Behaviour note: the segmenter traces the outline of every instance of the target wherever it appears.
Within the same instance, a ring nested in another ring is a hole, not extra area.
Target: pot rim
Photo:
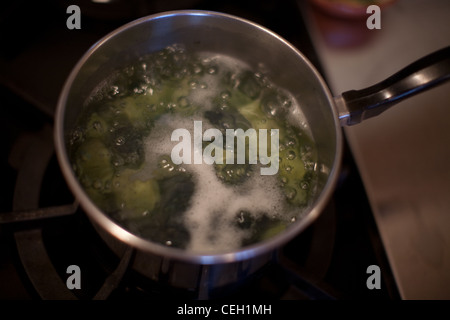
[[[125,243],[141,251],[191,263],[206,265],[235,262],[249,259],[277,249],[299,234],[317,218],[324,209],[334,190],[340,168],[343,146],[343,138],[333,96],[321,75],[308,59],[295,47],[276,33],[252,21],[232,15],[214,11],[196,10],[174,10],[155,14],[143,17],[130,22],[112,31],[98,41],[92,46],[84,54],[72,70],[64,85],[59,98],[56,110],[54,136],[57,159],[69,188],[91,221],[103,228],[110,234]],[[258,30],[278,39],[281,45],[289,47],[308,67],[319,81],[329,103],[334,122],[336,141],[336,152],[334,156],[333,166],[330,170],[328,180],[321,191],[321,195],[304,216],[284,231],[264,241],[234,251],[210,254],[209,252],[204,254],[166,246],[138,237],[120,226],[99,209],[90,199],[76,177],[69,160],[64,135],[64,121],[67,98],[75,79],[81,68],[93,53],[106,42],[112,39],[118,34],[135,26],[153,20],[180,15],[189,15],[214,17],[230,19],[249,25]]]

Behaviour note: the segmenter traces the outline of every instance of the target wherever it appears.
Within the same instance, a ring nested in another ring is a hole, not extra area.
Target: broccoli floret
[[[153,211],[160,200],[160,194],[158,182],[154,179],[141,180],[136,176],[137,170],[125,169],[116,176],[113,181],[113,192],[115,196],[116,206],[124,211],[128,218],[139,218],[144,216]]]
[[[245,130],[249,129],[251,125],[249,121],[240,113],[233,107],[229,107],[226,111],[221,110],[217,108],[212,110],[205,111],[204,114],[205,118],[209,120],[210,123],[218,127],[224,134],[226,129],[235,129],[239,128]]]
[[[269,115],[267,111],[262,109],[279,98],[271,89],[268,89],[261,94],[263,101],[259,99],[251,100],[247,97],[237,90],[232,91],[230,101],[244,118],[250,123],[251,127],[257,130],[262,129],[279,129],[279,161],[280,159],[278,175],[281,181],[285,195],[289,203],[295,206],[304,206],[307,202],[309,191],[308,184],[304,179],[306,171],[304,159],[301,156],[301,144],[309,142],[306,134],[302,133],[299,129],[295,129],[286,122],[281,123]],[[272,154],[271,150],[268,150],[268,154]]]
[[[263,241],[272,237],[286,229],[287,223],[275,217],[269,217],[267,214],[261,213],[261,215],[257,217],[253,216],[247,211],[242,211],[237,214],[234,224],[237,227],[242,230],[247,230],[251,232],[243,241],[242,245],[245,246],[253,244],[258,242]]]
[[[178,172],[170,176],[157,181],[161,196],[154,210],[148,215],[139,221],[139,233],[145,237],[157,242],[167,245],[168,241],[172,247],[184,248],[189,242],[190,234],[183,222],[183,217],[184,211],[189,205],[195,186],[189,174],[181,172]]]
[[[305,173],[305,168],[304,163],[301,159],[299,155],[299,149],[294,147],[285,148],[279,152],[280,160],[279,176],[282,183],[285,195],[288,201],[292,204],[297,206],[301,206],[306,205],[307,198],[307,194],[306,190],[302,187],[302,183]]]
[[[75,171],[86,192],[96,205],[107,212],[110,212],[116,209],[114,196],[111,192],[112,181],[114,176],[114,169],[111,160],[111,154],[108,150],[103,142],[98,138],[90,138],[79,145],[74,154],[72,154]]]
[[[90,138],[102,138],[108,131],[110,127],[107,121],[96,112],[93,112],[89,118],[89,119],[86,126],[85,133],[85,138],[89,139]]]
[[[113,163],[117,166],[124,166],[130,168],[138,169],[144,162],[145,156],[142,133],[138,130],[133,129],[130,125],[123,125],[125,126],[118,127],[108,133],[108,144],[113,154]]]
[[[114,169],[111,162],[111,154],[103,142],[97,138],[91,138],[79,145],[74,155],[75,161],[75,170],[83,186],[87,188],[102,189],[110,182],[114,174]]]
[[[243,164],[237,164],[237,146],[235,142],[234,147],[234,151],[233,153],[234,159],[233,163],[227,163],[226,144],[226,129],[235,129],[239,128],[244,130],[244,131],[250,128],[250,123],[235,109],[229,106],[227,112],[217,109],[206,111],[204,115],[211,123],[221,129],[224,134],[223,135],[224,140],[222,145],[224,146],[222,164],[215,163],[214,165],[217,177],[226,184],[239,184],[245,181],[251,174],[251,167],[247,161]]]
[[[262,83],[260,83],[260,79],[258,79],[254,73],[250,71],[245,71],[240,74],[237,87],[243,94],[251,99],[256,99],[259,97],[263,87]]]
[[[299,129],[294,127],[286,127],[286,139],[281,147],[280,154],[280,166],[279,175],[287,198],[290,203],[297,206],[303,206],[307,205],[317,174],[314,170],[314,166],[310,165],[315,163],[315,153],[310,150],[313,143],[310,137]]]

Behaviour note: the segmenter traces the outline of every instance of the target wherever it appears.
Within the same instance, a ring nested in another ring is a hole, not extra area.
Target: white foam
[[[204,111],[210,109],[212,105],[210,103],[214,97],[218,97],[220,95],[222,87],[220,82],[223,81],[226,72],[237,73],[241,70],[247,69],[248,65],[234,58],[227,56],[214,54],[207,52],[203,52],[205,53],[199,54],[199,58],[204,62],[204,66],[206,69],[203,75],[195,82],[194,88],[189,95],[189,99],[191,103],[198,106],[202,106]],[[213,73],[208,72],[209,67],[215,68]]]
[[[197,187],[190,206],[185,214],[186,223],[191,233],[191,241],[187,249],[198,252],[226,251],[238,248],[247,233],[236,226],[236,220],[240,211],[250,211],[254,216],[264,213],[269,213],[273,215],[280,215],[285,203],[281,191],[272,187],[279,184],[274,176],[261,176],[255,171],[252,176],[243,186],[230,186],[225,184],[216,176],[214,167],[206,164],[201,165],[188,165],[188,171],[193,173]]]
[[[242,210],[248,211],[254,216],[264,213],[268,213],[272,216],[281,216],[285,208],[285,199],[276,176],[260,176],[259,167],[255,166],[252,176],[242,185],[232,186],[225,184],[217,177],[214,166],[203,163],[197,164],[182,164],[183,168],[194,176],[195,190],[190,203],[184,214],[185,219],[184,223],[191,236],[191,240],[187,247],[190,251],[199,252],[213,252],[232,250],[240,247],[243,239],[248,235],[248,231],[242,230],[236,226],[236,218]],[[170,141],[172,131],[178,128],[184,128],[193,133],[193,118],[185,118],[175,115],[165,115],[156,123],[155,127],[145,141],[146,159],[146,165],[139,174],[141,179],[150,178],[153,170],[155,170],[158,157],[162,155],[170,155],[173,147],[177,142]],[[210,126],[206,119],[201,119],[197,117],[196,120],[203,120],[204,130]]]

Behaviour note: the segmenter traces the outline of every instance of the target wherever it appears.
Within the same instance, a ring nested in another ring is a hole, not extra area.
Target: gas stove
[[[92,300],[169,299],[176,298],[190,300],[264,299],[269,300],[399,299],[397,288],[352,154],[346,144],[339,182],[333,196],[318,220],[290,242],[275,252],[271,261],[244,282],[212,290],[207,288],[183,289],[168,285],[162,273],[157,281],[144,276],[131,267],[134,256],[132,248],[120,258],[113,253],[98,234],[68,189],[57,163],[53,141],[53,117],[58,96],[68,73],[85,51],[104,35],[127,22],[149,14],[176,9],[205,9],[234,14],[256,22],[278,33],[300,49],[321,72],[321,66],[304,24],[298,3],[294,1],[205,1],[175,1],[169,6],[165,1],[141,1],[124,2],[78,1],[81,12],[81,29],[67,29],[67,3],[63,1],[50,1],[43,3],[7,4],[0,17],[0,35],[6,45],[0,54],[0,100],[3,109],[0,128],[2,138],[0,216],[0,299],[39,300]],[[368,266],[378,265],[382,271],[380,289],[369,289],[368,284]],[[77,266],[81,271],[81,285],[74,289],[69,286],[70,266]]]

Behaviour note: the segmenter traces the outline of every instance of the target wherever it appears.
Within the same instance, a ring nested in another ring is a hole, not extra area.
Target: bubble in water
[[[169,102],[166,107],[168,110],[172,110],[172,109],[176,108],[177,105],[175,103]]]
[[[164,157],[159,163],[159,167],[168,171],[171,172],[175,169],[174,165],[166,159]]]
[[[226,103],[221,103],[219,108],[221,109],[219,110],[223,110],[223,111],[228,109],[229,107],[230,106]]]
[[[101,132],[102,132],[102,125],[99,121],[95,121],[93,124],[93,127],[96,131]]]
[[[272,101],[268,101],[262,104],[262,108],[266,115],[270,118],[272,118],[276,116],[277,114],[277,105],[275,105]]]
[[[286,159],[287,158],[289,160],[294,160],[296,158],[296,154],[294,150],[289,150],[287,153]]]
[[[317,167],[317,163],[316,163],[312,161],[306,161],[305,164],[305,169],[309,171],[315,171]]]
[[[293,199],[296,195],[297,194],[296,189],[290,187],[286,187],[288,188],[285,188],[285,194],[288,199]]]
[[[199,85],[199,82],[195,80],[193,81],[191,81],[189,85],[190,85],[191,89],[197,89]]]
[[[114,96],[119,94],[120,93],[119,88],[118,86],[114,85],[112,87],[111,85],[110,94],[112,96]]]
[[[292,105],[292,101],[290,99],[286,98],[284,101],[283,99],[282,106],[286,108],[290,108]]]
[[[189,102],[186,96],[183,96],[179,97],[178,102],[178,106],[179,104],[180,108],[185,108],[189,107]]]
[[[296,141],[295,138],[292,138],[288,140],[287,145],[288,147],[292,147],[296,145]]]
[[[201,74],[203,70],[201,65],[197,64],[194,64],[193,67],[193,73],[196,74]]]
[[[79,128],[76,128],[72,133],[70,141],[71,146],[72,145],[77,142],[81,140],[82,140],[83,135],[83,131]]]
[[[103,186],[101,181],[99,180],[95,180],[97,181],[94,181],[93,185],[94,189],[98,190],[102,189]]]
[[[115,167],[119,167],[123,165],[124,165],[125,162],[124,162],[123,158],[119,157],[116,157],[116,158],[113,163],[113,164]]]
[[[231,97],[231,93],[227,90],[224,91],[223,90],[220,94],[220,97],[224,100],[226,100],[230,98]]]
[[[124,144],[125,142],[125,138],[121,136],[117,138],[115,142],[117,146],[120,146]]]
[[[218,67],[216,66],[212,66],[208,68],[207,73],[212,75],[217,73],[218,69]]]
[[[307,158],[305,157],[310,157],[311,155],[312,147],[307,144],[305,144],[301,146],[301,150],[300,150],[302,157]]]
[[[252,99],[255,99],[259,97],[262,88],[258,82],[257,76],[253,73],[249,71],[247,71],[242,73],[239,82],[238,86],[239,90]]]

